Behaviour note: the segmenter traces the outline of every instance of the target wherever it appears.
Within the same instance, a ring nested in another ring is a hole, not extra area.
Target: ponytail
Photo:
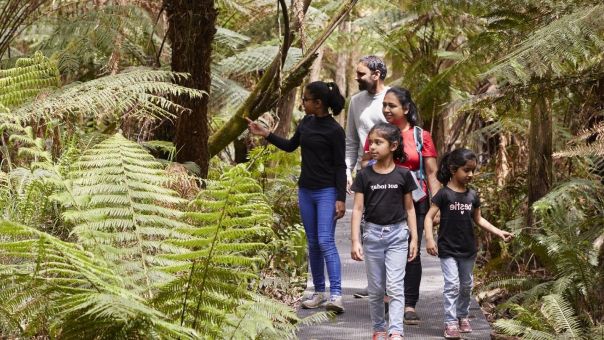
[[[439,181],[445,185],[451,180],[452,174],[465,165],[468,161],[472,160],[476,161],[477,159],[476,155],[470,150],[465,148],[461,148],[445,153],[439,163],[437,172],[436,176]]]
[[[444,154],[440,161],[438,165],[438,168],[436,176],[439,182],[440,182],[444,185],[446,185],[450,180],[452,175],[451,171],[449,167],[449,161],[451,152],[446,152],[448,153]]]
[[[339,115],[342,111],[344,107],[345,103],[345,99],[342,95],[338,86],[335,82],[331,82],[327,83],[322,81],[317,81],[309,83],[305,86],[306,90],[315,98],[320,100],[326,108],[331,109],[332,114],[335,116]]]

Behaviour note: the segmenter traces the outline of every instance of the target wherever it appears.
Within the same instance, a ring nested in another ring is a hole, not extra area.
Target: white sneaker
[[[307,309],[314,309],[319,307],[326,301],[325,294],[326,293],[320,292],[315,292],[311,297],[306,300],[302,302],[301,307]]]
[[[326,309],[327,311],[331,311],[337,314],[343,313],[344,309],[341,295],[332,295],[326,305]]]

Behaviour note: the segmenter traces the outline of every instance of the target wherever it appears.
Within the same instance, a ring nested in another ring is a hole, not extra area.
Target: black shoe
[[[420,319],[415,311],[405,311],[404,314],[404,324],[409,325],[418,325],[420,321]]]
[[[368,293],[367,288],[365,288],[361,290],[354,293],[353,296],[356,298],[366,298],[368,297]]]

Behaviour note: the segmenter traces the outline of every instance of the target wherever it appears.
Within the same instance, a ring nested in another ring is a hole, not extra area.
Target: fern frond
[[[567,75],[571,72],[588,69],[601,63],[601,51],[604,46],[603,34],[604,30],[604,24],[601,19],[604,15],[604,5],[599,5],[581,8],[556,20],[537,30],[529,37],[515,50],[504,58],[486,74],[493,75],[512,84],[526,83],[535,78]]]
[[[164,269],[173,273],[181,272],[178,278],[162,289],[156,300],[185,324],[193,327],[203,333],[218,335],[223,330],[216,325],[228,325],[229,314],[239,310],[239,306],[253,300],[249,288],[257,278],[257,269],[263,260],[257,255],[267,247],[266,242],[271,235],[272,212],[262,193],[262,189],[242,166],[237,166],[228,170],[217,180],[208,180],[206,189],[201,191],[196,199],[189,204],[193,211],[185,214],[197,227],[179,228],[178,231],[189,235],[190,239],[170,240],[172,244],[189,249],[187,253],[166,255],[163,258],[180,261],[188,261],[187,265],[175,264]],[[173,304],[175,293],[181,303],[179,307]],[[216,298],[222,294],[230,298],[224,299]]]
[[[569,142],[569,146],[565,149],[554,153],[553,156],[558,158],[563,157],[577,157],[575,156],[584,157],[593,156],[597,157],[604,156],[604,123],[600,123],[589,129],[587,129],[581,132]],[[596,137],[591,143],[587,143],[587,140]]]
[[[243,104],[250,92],[240,84],[230,79],[222,79],[214,73],[212,75],[212,85],[210,99],[210,106],[217,111],[221,110],[226,113],[230,114],[232,109],[236,108]]]
[[[48,121],[65,120],[73,120],[77,117],[86,122],[90,121],[96,124],[120,121],[127,112],[130,117],[141,119],[155,119],[172,118],[186,109],[171,101],[164,98],[170,96],[174,97],[185,95],[194,98],[200,97],[203,92],[177,85],[172,82],[185,76],[181,74],[138,68],[127,72],[111,76],[107,76],[83,83],[72,85],[43,99],[32,102],[14,111],[14,115],[18,116],[21,120],[35,120],[44,118]]]
[[[296,339],[295,332],[302,321],[296,314],[294,310],[290,307],[265,297],[258,295],[253,295],[252,299],[240,305],[235,312],[228,316],[225,329],[225,334],[245,334],[246,338],[279,339]],[[315,323],[327,320],[328,313],[316,313],[312,318],[304,321],[306,323]]]
[[[90,4],[82,4],[80,9],[75,13],[71,11],[54,11],[46,18],[42,18],[35,23],[23,39],[43,38],[39,48],[56,60],[61,73],[69,78],[77,78],[83,70],[89,70],[98,74],[122,70],[127,67],[149,65],[149,61],[154,59],[155,48],[150,41],[158,45],[162,42],[153,29],[153,20],[148,13],[140,7],[135,5],[116,5],[106,4],[102,6],[94,6]]]
[[[279,46],[261,46],[259,47],[251,48],[234,56],[223,59],[218,65],[219,72],[224,75],[240,75],[268,68],[274,57],[279,51]],[[302,51],[297,48],[290,48],[283,68],[286,70],[293,66],[296,62],[300,60],[302,56]]]
[[[224,46],[231,48],[237,48],[246,44],[251,40],[250,37],[244,35],[226,28],[222,27],[217,27],[216,33],[214,39],[215,42]]]
[[[564,337],[570,339],[582,339],[583,335],[581,330],[581,326],[570,303],[562,296],[557,294],[553,294],[543,297],[543,304],[541,308],[542,313],[544,314],[558,334],[563,334]]]
[[[43,90],[48,89],[54,89],[60,86],[59,72],[55,64],[39,52],[37,52],[30,58],[21,58],[17,60],[14,68],[0,70],[0,105],[6,108],[16,107],[36,96]]]
[[[196,338],[197,334],[192,330],[173,323],[162,313],[148,306],[145,300],[134,294],[127,288],[130,278],[117,273],[111,264],[71,243],[65,242],[29,227],[6,221],[0,221],[0,233],[4,235],[0,243],[0,255],[4,259],[0,265],[0,297],[3,301],[3,305],[1,321],[8,321],[1,326],[16,334],[29,334],[34,335],[50,326],[50,335],[70,338],[91,337],[99,338],[132,337],[140,336],[144,338],[160,335],[167,338]],[[24,329],[16,325],[25,325]]]
[[[97,253],[112,262],[118,263],[124,270],[124,274],[141,280],[132,289],[144,289],[152,295],[152,286],[169,278],[157,266],[165,261],[156,256],[166,253],[182,253],[184,249],[166,242],[168,240],[189,238],[186,234],[179,232],[177,228],[191,228],[185,223],[178,221],[183,215],[181,211],[159,203],[174,205],[185,203],[171,190],[166,188],[169,178],[164,172],[162,166],[138,144],[129,141],[118,133],[112,137],[86,151],[74,165],[70,176],[74,178],[71,190],[72,202],[63,202],[69,209],[63,214],[66,220],[75,223],[73,232],[82,244],[92,250],[103,249],[103,253]]]
[[[525,326],[518,322],[513,320],[500,319],[495,322],[494,325],[495,328],[502,333],[514,336],[521,336],[522,339],[539,340],[555,340],[557,339],[556,335],[541,331],[538,331]]]

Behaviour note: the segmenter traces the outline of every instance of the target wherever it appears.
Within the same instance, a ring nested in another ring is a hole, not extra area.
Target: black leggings
[[[420,252],[424,227],[424,221],[427,211],[427,200],[415,205],[417,224],[418,246],[417,255],[413,261],[407,263],[405,271],[404,286],[405,302],[405,306],[415,308],[419,298],[419,290],[422,274],[422,268],[420,256]]]

